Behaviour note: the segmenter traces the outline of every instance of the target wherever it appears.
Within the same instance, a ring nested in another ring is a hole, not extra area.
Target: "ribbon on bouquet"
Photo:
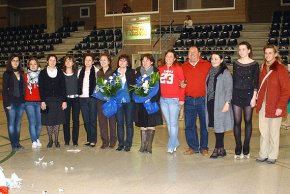
[[[108,101],[102,105],[102,111],[104,115],[108,118],[112,117],[113,116],[117,113],[118,109],[121,105],[121,103],[131,102],[130,101],[130,96],[128,95],[128,91],[125,89],[120,89],[115,96],[111,97],[109,97],[103,96],[102,92],[94,90],[92,96],[98,99],[104,101]]]
[[[157,102],[151,102],[150,99],[156,95],[158,93],[159,89],[159,83],[156,83],[149,91],[147,96],[143,97],[144,96],[137,96],[134,91],[132,96],[135,103],[143,103],[143,105],[146,110],[148,114],[152,114],[157,112],[159,110],[159,106],[158,106]]]

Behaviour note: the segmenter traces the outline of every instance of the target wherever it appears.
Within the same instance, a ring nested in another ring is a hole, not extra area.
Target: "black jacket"
[[[5,71],[3,75],[2,90],[2,96],[4,109],[5,108],[9,106],[13,103],[23,103],[26,101],[24,100],[25,94],[25,85],[22,72],[20,75],[19,89],[20,91],[20,97],[14,97],[14,83],[13,76],[15,76],[13,72],[11,71]]]
[[[39,75],[39,90],[41,101],[42,102],[46,102],[47,98],[50,97],[60,97],[64,103],[66,100],[66,93],[65,80],[64,75],[62,71],[58,69],[57,72],[57,76],[54,78],[49,77],[48,73],[46,68],[42,70]]]

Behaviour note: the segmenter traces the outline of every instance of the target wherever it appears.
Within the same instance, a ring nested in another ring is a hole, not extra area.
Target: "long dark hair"
[[[173,53],[175,59],[172,65],[180,65],[180,64],[177,60],[177,54],[174,49],[170,49],[166,51],[164,57],[163,62],[165,63],[161,66],[166,65],[166,63],[165,58],[167,54],[171,52],[172,53]]]
[[[6,66],[6,71],[11,72],[15,71],[14,70],[12,66],[12,61],[14,58],[18,58],[19,62],[19,64],[17,68],[17,71],[20,71],[18,72],[23,73],[23,70],[20,64],[20,57],[18,55],[14,54],[12,54],[9,58],[7,63]]]
[[[71,55],[67,55],[66,57],[65,55],[64,61],[63,72],[67,73],[66,72],[66,68],[65,64],[66,60],[72,60],[73,62],[72,70],[74,74],[75,73],[76,73],[78,68],[77,67],[75,58]]]
[[[219,56],[221,60],[222,58],[223,60],[223,61],[219,66],[219,72],[217,73],[217,77],[219,74],[223,74],[223,73],[227,68],[228,70],[228,68],[224,59],[224,56],[222,52],[213,51],[212,54],[213,56],[214,54]]]

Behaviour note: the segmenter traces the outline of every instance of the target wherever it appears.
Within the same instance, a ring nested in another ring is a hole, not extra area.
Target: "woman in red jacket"
[[[255,160],[258,162],[266,162],[270,164],[274,164],[278,156],[279,148],[279,143],[280,129],[282,117],[287,115],[287,105],[288,99],[290,95],[290,84],[287,71],[285,67],[281,62],[281,57],[279,56],[277,47],[273,45],[268,45],[264,47],[264,54],[265,56],[264,63],[261,69],[259,84],[259,88],[257,102],[257,107],[256,109],[259,114],[259,129],[261,134],[260,139],[260,148],[259,157]]]

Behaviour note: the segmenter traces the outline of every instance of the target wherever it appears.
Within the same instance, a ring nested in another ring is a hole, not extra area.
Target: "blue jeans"
[[[205,97],[192,98],[192,97],[187,96],[185,99],[184,109],[185,113],[185,126],[186,126],[185,130],[186,140],[189,147],[195,151],[204,150],[208,150],[208,133],[206,125],[206,120],[205,101]],[[197,115],[198,115],[200,123],[200,145],[199,143],[197,130],[196,121]]]
[[[65,109],[66,123],[63,125],[64,139],[66,145],[69,145],[70,139],[70,131],[71,111],[72,113],[72,122],[73,120],[72,127],[72,139],[73,145],[78,145],[79,129],[79,119],[80,107],[80,103],[79,98],[67,98],[67,108]]]
[[[11,104],[11,108],[9,111],[5,106],[5,111],[8,122],[8,132],[10,141],[12,148],[17,148],[17,146],[21,144],[19,144],[20,137],[21,121],[23,115],[24,109],[24,103],[13,103]]]
[[[169,136],[168,145],[167,144],[168,149],[174,149],[174,148],[179,146],[178,135],[178,118],[180,106],[179,103],[179,99],[177,98],[160,98],[160,101],[161,109],[165,118],[167,124]]]
[[[130,147],[132,146],[132,141],[134,133],[133,124],[133,118],[132,120],[133,114],[133,102],[128,102],[130,103],[123,103],[122,102],[121,107],[118,108],[117,117],[117,132],[119,145],[117,146],[124,146],[124,121],[126,121],[126,135],[125,146]]]
[[[98,142],[97,141],[97,99],[92,97],[88,97],[90,98],[80,98],[80,106],[83,119],[84,123],[84,126],[87,133],[87,142],[94,143]]]
[[[36,142],[39,138],[42,126],[41,125],[41,119],[40,106],[40,102],[25,102],[25,110],[28,118],[29,124],[29,129],[31,140],[31,142]]]

